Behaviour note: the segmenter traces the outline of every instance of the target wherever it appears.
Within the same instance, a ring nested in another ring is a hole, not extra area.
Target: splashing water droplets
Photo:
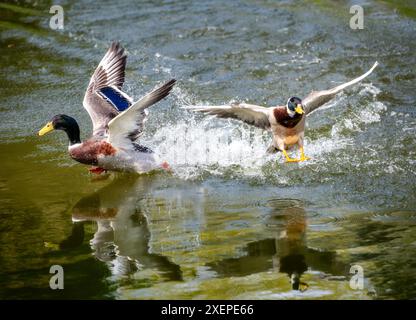
[[[359,110],[357,111],[349,111],[347,115],[344,119],[340,119],[332,128],[331,133],[332,138],[341,138],[345,129],[348,133],[353,132],[360,132],[364,130],[363,125],[379,122],[381,121],[381,114],[388,109],[383,103],[376,101],[376,96],[380,91],[378,88],[371,84],[361,84],[362,89],[361,89],[358,94],[359,97],[368,98],[372,100],[364,106],[354,106],[354,110]]]
[[[219,126],[219,123],[212,122],[209,118],[198,121],[192,113],[189,119],[180,121],[171,127],[158,130],[153,137],[156,142],[155,151],[159,156],[165,160],[175,169],[179,169],[179,172],[183,172],[187,167],[196,173],[208,170],[209,172],[218,174],[218,168],[226,168],[235,165],[237,165],[244,169],[258,168],[267,161],[267,157],[264,156],[267,145],[264,138],[268,138],[261,131],[245,126],[237,126],[233,123],[228,123],[224,126]],[[189,178],[189,172],[185,173]]]
[[[266,151],[272,140],[270,133],[234,120],[217,119],[211,116],[204,116],[174,107],[173,116],[178,119],[165,126],[159,126],[148,142],[163,161],[167,161],[177,176],[186,179],[193,179],[205,174],[217,175],[221,176],[237,174],[241,176],[263,178],[268,175],[278,176],[278,183],[289,184],[287,175],[295,166],[280,166],[273,170],[276,161],[283,165],[283,158],[279,154],[269,155]],[[367,84],[362,86],[356,96],[360,99],[369,99],[371,101],[357,111],[344,111],[345,115],[335,123],[330,132],[330,136],[322,136],[315,140],[310,140],[306,129],[305,146],[307,155],[311,157],[311,161],[300,163],[298,167],[302,168],[323,161],[327,163],[325,155],[350,147],[354,141],[353,133],[366,130],[365,126],[381,120],[381,113],[387,109],[383,103],[374,101],[379,89]],[[199,101],[192,95],[188,94],[185,89],[178,86],[174,89],[175,103],[178,107],[193,105],[209,105],[212,103]],[[341,96],[330,104],[345,104],[347,100],[345,94]],[[295,157],[299,156],[296,146],[291,152]]]

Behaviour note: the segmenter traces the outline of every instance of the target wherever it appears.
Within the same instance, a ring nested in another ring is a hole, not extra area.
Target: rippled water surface
[[[0,3],[0,117],[0,298],[206,299],[416,299],[416,161],[415,124],[416,6],[410,1],[364,1],[364,30],[349,29],[351,1],[100,1],[61,1],[65,12],[65,29],[59,32],[49,29],[50,1]],[[125,90],[136,98],[172,77],[180,80],[170,97],[152,107],[142,143],[152,148],[172,166],[174,174],[162,173],[140,176],[112,175],[92,177],[85,166],[73,162],[66,153],[67,138],[59,132],[39,138],[36,131],[55,114],[66,113],[78,119],[84,139],[91,133],[91,124],[81,102],[91,74],[112,40],[119,40],[128,50]],[[308,117],[305,150],[313,160],[299,164],[284,164],[281,155],[266,155],[270,134],[232,120],[219,120],[193,114],[182,108],[188,105],[223,104],[236,100],[271,106],[285,103],[290,95],[304,96],[313,89],[325,89],[356,77],[369,69],[376,59],[381,64],[371,76],[336,97],[329,105]],[[62,265],[65,273],[65,290],[49,290],[50,265]],[[364,288],[355,290],[351,283],[350,266],[357,266],[364,272]]]

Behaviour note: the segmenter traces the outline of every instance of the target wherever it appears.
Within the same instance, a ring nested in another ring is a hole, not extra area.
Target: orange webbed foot
[[[164,170],[168,172],[172,172],[172,169],[169,164],[165,161],[161,164],[161,166]]]
[[[108,171],[100,167],[91,167],[90,169],[89,167],[89,172],[94,173],[92,174],[96,174],[98,175],[104,172],[106,172]]]

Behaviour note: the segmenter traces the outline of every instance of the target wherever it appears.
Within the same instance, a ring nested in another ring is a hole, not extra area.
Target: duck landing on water
[[[357,78],[328,90],[317,91],[313,91],[302,100],[294,96],[288,99],[286,105],[273,107],[269,108],[261,106],[243,103],[218,106],[192,106],[184,108],[194,111],[216,116],[219,118],[229,118],[241,120],[246,123],[272,132],[272,142],[268,149],[268,153],[282,152],[287,162],[302,162],[310,159],[304,154],[304,135],[306,116],[333,99],[337,94],[346,88],[362,80],[372,73],[378,64],[376,61],[371,69]],[[299,146],[300,152],[300,156],[298,159],[290,158],[286,150],[295,145]]]

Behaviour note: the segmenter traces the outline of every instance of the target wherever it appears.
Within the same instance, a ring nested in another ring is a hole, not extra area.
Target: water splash
[[[176,113],[177,120],[170,125],[158,127],[148,142],[156,153],[171,165],[175,173],[183,179],[194,179],[207,174],[222,176],[238,171],[239,176],[263,178],[268,175],[270,170],[263,170],[274,165],[278,156],[266,154],[266,150],[272,141],[270,133],[233,120],[215,119],[214,117],[204,116],[181,109],[175,108],[180,110]],[[373,123],[380,122],[382,114],[387,108],[383,103],[376,101],[376,96],[379,92],[378,88],[370,84],[362,84],[356,96],[361,106],[359,111],[343,111],[342,118],[337,121],[328,134],[324,134],[317,139],[310,139],[306,131],[305,147],[309,156],[316,160],[299,164],[301,168],[317,162],[326,155],[352,146],[354,141],[354,133],[360,132]],[[185,89],[176,87],[173,93],[176,104],[180,107],[191,105],[208,105],[211,103],[204,101],[198,101],[194,96],[187,93]],[[328,106],[339,104],[345,104],[347,100],[345,95],[341,95]],[[279,171],[279,183],[285,184],[288,179]],[[312,130],[320,130],[319,127]]]

